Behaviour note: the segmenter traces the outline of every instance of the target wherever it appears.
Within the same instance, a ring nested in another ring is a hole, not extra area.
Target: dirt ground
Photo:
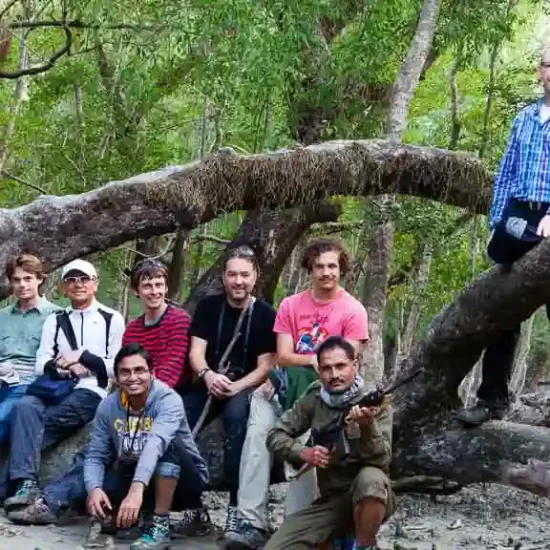
[[[399,496],[396,515],[382,528],[379,541],[381,550],[444,550],[459,549],[486,550],[550,550],[550,508],[546,499],[513,489],[494,485],[483,486],[477,485],[468,488],[453,496],[439,497],[435,501],[423,496]],[[68,527],[20,527],[11,525],[3,516],[0,520],[0,550],[86,550],[94,548],[98,550],[123,550],[129,547],[128,543],[111,544],[103,538],[92,545],[86,545],[89,528],[85,523]],[[175,541],[172,548],[177,549],[216,550],[222,547],[222,541],[212,537],[182,541]],[[223,529],[226,501],[225,495],[211,493],[206,497],[212,518],[217,526]],[[271,519],[275,526],[281,521],[284,485],[273,488],[270,509]]]

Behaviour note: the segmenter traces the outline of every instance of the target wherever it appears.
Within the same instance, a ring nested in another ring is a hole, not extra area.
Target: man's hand
[[[215,397],[222,398],[226,398],[231,396],[231,388],[234,383],[224,375],[210,371],[205,374],[203,378],[206,385],[209,393]]]
[[[550,237],[550,215],[546,214],[540,221],[538,225],[536,233],[540,236],[544,238],[546,238]]]
[[[91,375],[90,371],[80,363],[76,363],[76,364],[71,365],[68,370],[72,375],[77,377],[79,378],[83,378]]]
[[[131,486],[126,498],[122,502],[119,509],[117,519],[117,527],[122,528],[129,528],[138,522],[139,514],[143,501],[144,484],[135,481]]]
[[[87,499],[87,511],[92,517],[104,519],[106,518],[105,510],[112,511],[112,506],[108,497],[104,491],[100,488],[95,488],[90,494]]]
[[[361,407],[355,404],[351,409],[348,415],[345,419],[346,423],[357,423],[360,427],[365,427],[371,424],[373,420],[378,414],[380,410],[380,407]]]
[[[82,354],[82,350],[76,350],[74,351],[70,351],[58,354],[54,361],[56,365],[64,369],[68,369],[72,365],[78,363]]]
[[[328,449],[322,446],[315,446],[313,447],[305,447],[301,454],[301,457],[304,462],[314,467],[324,468],[323,469],[328,467],[330,459],[330,453]]]

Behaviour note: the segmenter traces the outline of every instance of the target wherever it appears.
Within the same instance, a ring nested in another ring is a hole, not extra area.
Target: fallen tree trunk
[[[127,241],[195,227],[223,213],[240,209],[280,209],[312,204],[337,195],[364,195],[386,193],[407,193],[465,207],[477,212],[486,212],[489,203],[492,175],[481,162],[470,156],[438,149],[374,141],[335,141],[307,147],[249,156],[236,155],[231,149],[223,149],[217,154],[184,166],[176,166],[111,183],[85,194],[64,196],[42,196],[28,205],[11,210],[0,208],[0,275],[11,256],[24,250],[41,256],[48,272],[77,257],[123,244]],[[7,290],[5,286],[0,292],[0,299],[6,296]]]

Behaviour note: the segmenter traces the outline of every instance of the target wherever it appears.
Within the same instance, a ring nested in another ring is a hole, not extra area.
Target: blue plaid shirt
[[[490,227],[493,228],[502,218],[502,214],[510,199],[514,198],[522,201],[545,202],[550,203],[550,120],[541,125],[540,118],[540,108],[542,100],[525,107],[516,117],[514,121],[509,142],[501,163],[500,169],[494,184],[493,201],[490,216]]]

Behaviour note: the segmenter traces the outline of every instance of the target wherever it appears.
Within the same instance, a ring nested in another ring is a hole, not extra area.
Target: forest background
[[[0,11],[0,129],[0,207],[11,208],[28,203],[41,194],[65,195],[83,193],[113,181],[169,165],[184,164],[228,146],[243,154],[298,147],[326,140],[384,137],[391,91],[414,36],[423,2],[416,0],[202,0],[175,2],[169,0],[111,1],[103,0],[2,0]],[[342,237],[354,259],[354,270],[344,281],[346,288],[365,303],[380,334],[386,372],[409,351],[436,314],[489,265],[485,255],[487,217],[437,202],[413,197],[383,195],[369,198],[335,197],[332,203],[340,205],[341,215],[314,215],[286,263],[272,297],[274,302],[307,287],[307,274],[300,271],[299,258],[305,242],[315,236],[328,235]],[[550,21],[550,9],[545,2],[530,0],[446,0],[441,3],[435,36],[424,61],[402,138],[404,143],[469,151],[495,171],[505,148],[514,115],[541,94],[535,73]],[[99,266],[101,275],[99,299],[130,317],[137,315],[140,307],[129,291],[126,270],[141,257],[160,257],[171,266],[170,298],[184,303],[225,246],[237,234],[247,212],[230,212],[192,230],[127,243],[89,258]],[[550,368],[547,317],[540,311],[524,324],[513,391],[532,389]],[[60,302],[57,271],[47,278],[47,296]]]

